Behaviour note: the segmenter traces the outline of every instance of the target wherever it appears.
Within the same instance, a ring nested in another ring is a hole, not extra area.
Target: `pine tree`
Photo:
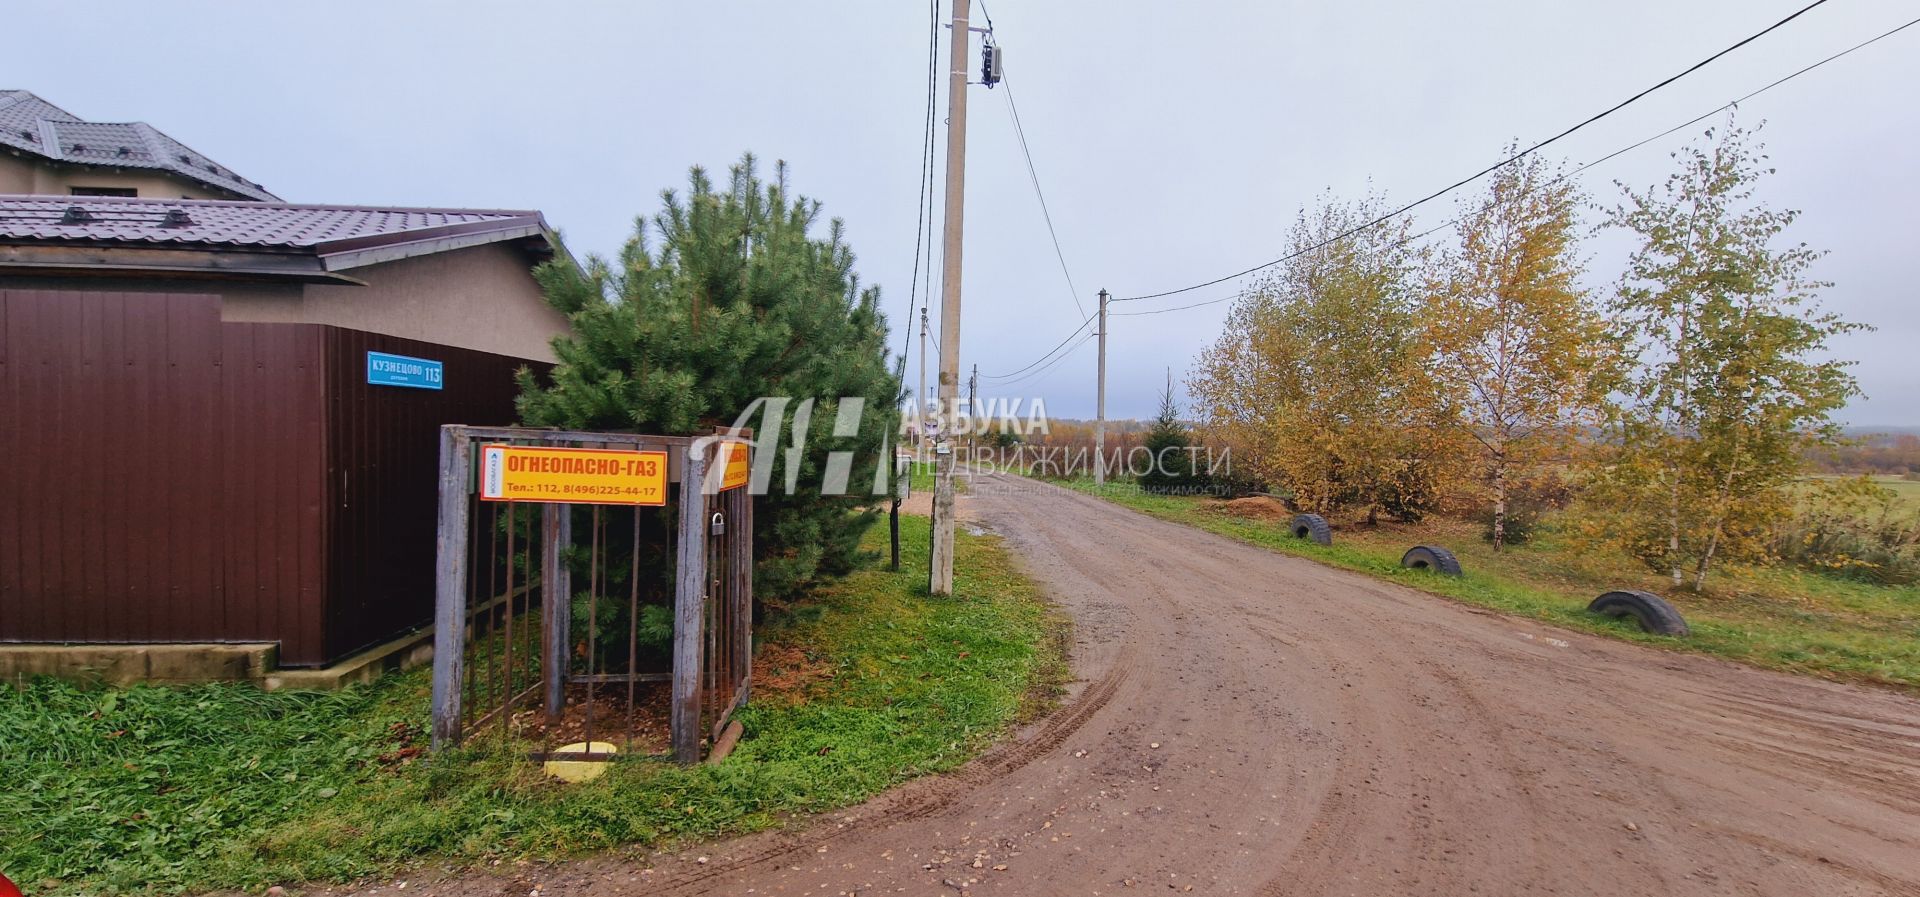
[[[1138,485],[1147,492],[1164,493],[1178,492],[1199,484],[1190,447],[1191,439],[1186,426],[1179,420],[1179,409],[1174,397],[1170,370],[1167,385],[1162,395],[1158,413],[1143,441],[1143,445],[1150,453],[1152,461],[1149,469],[1138,476]]]
[[[615,266],[596,258],[583,269],[556,261],[537,271],[549,302],[570,316],[573,333],[554,342],[559,362],[547,384],[522,371],[519,411],[526,425],[690,436],[731,424],[760,397],[793,396],[778,427],[785,445],[802,399],[815,399],[796,471],[789,471],[789,451],[776,451],[771,490],[755,499],[756,593],[762,599],[791,595],[824,576],[844,574],[857,566],[860,536],[876,518],[859,474],[845,496],[820,494],[829,451],[853,451],[855,472],[874,471],[897,421],[898,378],[888,362],[878,288],[861,287],[840,220],[831,221],[824,236],[813,234],[822,207],[817,201],[789,195],[783,163],[773,184],[761,182],[750,154],[731,169],[728,183],[719,191],[700,167],[694,167],[685,196],[665,190],[662,210],[649,222],[639,219]],[[856,436],[832,435],[842,399],[864,402]],[[797,472],[794,495],[780,487]]]

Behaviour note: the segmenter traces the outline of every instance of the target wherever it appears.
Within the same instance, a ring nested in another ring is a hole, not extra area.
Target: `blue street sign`
[[[369,351],[367,355],[367,382],[371,385],[393,386],[437,390],[443,389],[443,365],[440,361]]]

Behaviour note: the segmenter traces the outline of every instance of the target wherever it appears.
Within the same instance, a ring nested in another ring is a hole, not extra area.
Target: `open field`
[[[1902,506],[1911,509],[1920,509],[1920,480],[1898,478],[1876,477],[1875,481],[1893,490],[1898,497]]]
[[[1896,505],[1906,511],[1920,511],[1920,480],[1907,479],[1903,477],[1875,476],[1869,478],[1876,484],[1892,491],[1896,498]],[[1818,475],[1807,478],[1811,480],[1832,479],[1840,479],[1842,477]]]
[[[619,763],[591,784],[562,785],[536,771],[517,747],[488,741],[439,761],[416,756],[426,725],[428,669],[339,693],[264,693],[249,685],[101,690],[43,681],[0,691],[0,740],[6,744],[8,787],[0,790],[0,868],[34,893],[55,894],[248,888],[279,882],[350,879],[430,860],[461,864],[558,856],[619,845],[649,845],[775,826],[790,815],[852,804],[907,778],[954,767],[996,739],[1009,724],[1043,706],[1063,671],[1046,607],[995,538],[960,534],[956,600],[930,601],[925,594],[927,526],[903,526],[903,570],[867,569],[834,584],[763,633],[754,703],[744,714],[747,736],[726,764],[685,768],[652,762]],[[865,547],[884,548],[885,530],[875,526]]]
[[[1440,595],[1573,628],[1839,680],[1864,681],[1920,692],[1920,586],[1884,587],[1791,570],[1727,567],[1715,576],[1706,595],[1673,591],[1671,583],[1627,559],[1581,556],[1558,545],[1549,531],[1533,542],[1494,553],[1474,523],[1435,519],[1415,525],[1384,524],[1374,529],[1350,526],[1336,529],[1334,545],[1325,548],[1291,536],[1284,519],[1252,519],[1232,514],[1216,499],[1147,495],[1128,484],[1097,490],[1088,479],[1063,484],[1142,512],[1278,551],[1377,576]],[[1662,594],[1679,607],[1694,632],[1688,639],[1654,638],[1624,624],[1587,613],[1584,606],[1601,592],[1618,588],[1639,588]],[[1438,544],[1457,554],[1467,575],[1456,579],[1400,568],[1400,555],[1415,544]]]

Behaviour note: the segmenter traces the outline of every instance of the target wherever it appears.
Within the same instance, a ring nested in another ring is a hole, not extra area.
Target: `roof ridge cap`
[[[77,204],[126,205],[182,205],[266,209],[460,214],[511,217],[539,217],[544,213],[533,209],[513,209],[341,204],[319,203],[293,203],[280,201],[220,200],[150,197],[66,196],[51,194],[0,194],[0,202],[27,201],[56,201]]]
[[[52,159],[66,161],[66,151],[62,148],[54,121],[44,118],[36,118],[34,122],[35,128],[39,135],[40,152]]]
[[[147,153],[156,161],[164,164],[168,161],[164,147],[160,145],[158,138],[158,131],[152,126],[144,122],[135,122],[130,124],[134,129]]]

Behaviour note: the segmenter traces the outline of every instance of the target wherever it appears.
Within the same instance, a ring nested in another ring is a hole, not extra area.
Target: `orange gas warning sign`
[[[667,503],[668,455],[665,451],[634,451],[493,444],[482,446],[479,496],[482,500],[657,506]]]
[[[750,445],[743,442],[729,442],[721,444],[724,457],[724,470],[721,486],[722,491],[729,490],[746,485],[750,477]]]

